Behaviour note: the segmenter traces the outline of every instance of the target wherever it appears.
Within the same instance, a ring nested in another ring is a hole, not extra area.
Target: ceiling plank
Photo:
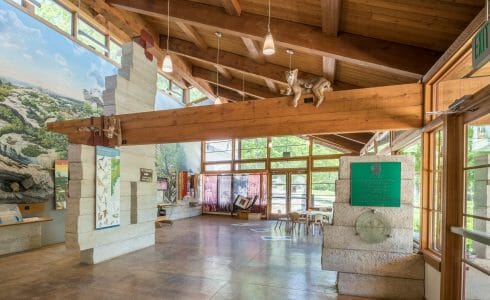
[[[221,3],[226,12],[230,15],[236,16],[240,16],[241,14],[241,6],[239,2],[239,0],[221,0]]]
[[[269,79],[281,84],[285,84],[285,72],[290,70],[286,67],[270,63],[259,64],[253,61],[248,58],[234,53],[220,50],[220,65],[224,66],[224,67],[251,74],[264,79]],[[217,50],[213,48],[209,48],[206,50],[200,49],[192,43],[171,37],[169,47],[169,51],[180,55],[198,60],[207,63],[216,63],[216,56]],[[162,35],[160,38],[160,46],[164,49],[166,49],[166,37]],[[299,77],[313,74],[301,73],[300,72]]]
[[[337,36],[338,34],[340,19],[341,14],[342,0],[321,0],[322,22],[322,31],[326,34],[330,36]]]
[[[265,59],[258,42],[247,37],[242,37],[242,40],[247,49],[249,53],[249,57],[255,61],[257,63],[261,64],[265,63]]]
[[[277,46],[285,48],[290,48],[299,52],[321,56],[328,56],[342,61],[386,71],[396,74],[418,79],[428,70],[437,59],[440,54],[439,52],[382,40],[347,33],[334,37],[326,36],[321,29],[314,26],[277,19],[271,19],[271,30]],[[209,31],[220,31],[227,35],[244,36],[263,42],[264,37],[264,31],[267,27],[267,17],[248,13],[243,13],[240,18],[228,15],[221,11],[220,7],[182,0],[174,4],[171,13],[171,20],[184,22]],[[108,3],[121,9],[166,20],[167,11],[166,1],[156,1],[144,0],[140,1],[122,0],[108,0]]]
[[[198,32],[197,32],[193,26],[185,24],[186,23],[180,22],[175,22],[176,24],[186,35],[196,46],[202,49],[207,49],[208,46],[204,40]]]
[[[290,97],[283,97],[254,101],[243,101],[231,104],[216,105],[120,115],[114,116],[120,120],[123,134],[122,138],[126,145],[134,145],[168,143],[209,140],[224,138],[251,138],[261,136],[302,135],[316,135],[349,132],[379,131],[418,128],[422,126],[423,116],[422,112],[423,102],[422,84],[407,84],[401,85],[333,92],[328,93],[329,104],[316,107],[310,103],[304,103],[303,99],[312,95],[304,95],[296,108],[289,105]],[[66,134],[71,143],[86,144],[93,140],[90,132],[80,131],[79,128],[91,126],[101,127],[101,116],[89,119],[61,121],[47,124],[50,131]],[[109,144],[114,145],[118,139],[112,139]]]
[[[327,143],[330,143],[343,149],[358,153],[362,150],[363,146],[363,145],[344,138],[342,136],[336,135],[315,135],[314,138],[318,139]]]
[[[268,88],[263,86],[248,82],[245,82],[245,86],[243,89],[243,81],[235,78],[230,79],[232,80],[224,79],[220,78],[219,83],[220,86],[226,88],[231,89],[239,93],[243,92],[248,95],[259,99],[276,97],[279,96],[275,93],[270,92]],[[193,76],[204,80],[213,84],[216,84],[216,74],[208,70],[194,66],[193,69]]]
[[[336,73],[336,60],[333,58],[324,56],[323,59],[323,76],[331,82],[333,83],[335,81]]]

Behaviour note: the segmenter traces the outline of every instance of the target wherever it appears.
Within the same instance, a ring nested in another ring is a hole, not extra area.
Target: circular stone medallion
[[[379,213],[373,210],[362,213],[357,219],[355,225],[357,233],[364,242],[372,244],[380,243],[386,240],[391,234],[392,229],[390,224],[386,217]]]

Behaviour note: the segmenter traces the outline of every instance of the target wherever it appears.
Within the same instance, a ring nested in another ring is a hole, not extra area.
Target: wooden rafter
[[[249,57],[257,63],[261,64],[265,63],[265,59],[258,42],[247,37],[242,37],[242,40],[248,51],[249,55]]]
[[[346,139],[359,143],[363,145],[367,144],[373,136],[375,134],[371,133],[350,133],[346,134],[337,134],[340,136]]]
[[[280,84],[285,84],[285,72],[290,70],[286,67],[270,63],[259,64],[243,56],[229,52],[221,50],[220,55],[220,65],[238,71],[243,72],[265,79],[269,79]],[[169,51],[173,52],[181,56],[193,59],[206,63],[214,64],[216,61],[216,56],[217,50],[213,48],[209,48],[206,50],[200,49],[192,43],[171,37]],[[166,47],[166,37],[161,35],[160,41],[160,45],[164,50]],[[310,76],[313,74],[309,74],[301,72],[299,76]]]
[[[357,143],[338,135],[315,135],[314,138],[315,138],[329,144],[331,144],[343,149],[348,150],[354,153],[358,153],[362,150],[363,146],[362,144]]]
[[[323,70],[323,76],[330,81],[333,82],[335,81],[336,69],[336,61],[334,58],[328,57],[323,57],[323,66],[322,64]]]
[[[245,83],[244,93],[253,97],[262,99],[263,98],[269,98],[276,97],[278,94],[271,93],[268,88],[263,86],[248,82]],[[215,85],[216,81],[216,73],[205,69],[193,66],[193,76],[204,80]],[[233,78],[230,80],[220,78],[219,83],[220,86],[226,88],[231,89],[237,92],[242,92],[243,86],[243,81],[235,78]]]
[[[274,93],[278,93],[279,92],[277,87],[273,81],[269,79],[264,79],[265,82],[270,91]]]
[[[221,3],[226,12],[230,15],[239,16],[241,15],[241,6],[239,2],[239,0],[221,0]]]
[[[325,34],[332,36],[337,36],[339,27],[341,11],[342,4],[342,0],[321,0],[322,20],[322,29]]]
[[[418,79],[426,72],[439,56],[438,52],[392,42],[345,33],[337,37],[326,36],[321,29],[314,26],[277,19],[273,19],[271,26],[273,35],[277,45],[284,48],[290,48],[303,53],[321,56],[328,56],[343,61]],[[243,15],[239,18],[225,14],[221,9],[222,8],[184,0],[173,3],[174,7],[171,12],[171,19],[184,22],[211,31],[219,30],[225,34],[241,37],[245,36],[260,41],[264,40],[264,28],[267,28],[267,17],[248,13]],[[166,20],[167,11],[166,1],[156,1],[144,0],[140,1],[120,0],[108,0],[108,3],[121,9]]]
[[[418,83],[374,88],[329,92],[325,103],[318,108],[310,103],[301,102],[296,108],[289,105],[290,97],[281,97],[264,100],[239,102],[232,104],[227,104],[121,115],[116,116],[121,122],[123,141],[126,145],[152,144],[232,138],[248,138],[260,136],[299,135],[310,135],[351,132],[380,131],[384,130],[418,128],[422,126],[422,87]],[[86,144],[92,142],[92,133],[78,130],[82,128],[97,127],[101,124],[100,118],[64,121],[48,124],[48,130],[66,134],[71,143]],[[302,99],[311,97],[311,95],[304,95]],[[114,140],[109,144],[115,144]]]
[[[160,66],[165,53],[162,50],[158,45],[159,37],[158,33],[154,31],[152,27],[148,25],[142,17],[137,14],[123,11],[110,6],[106,2],[97,0],[84,0],[84,3],[93,10],[100,14],[109,22],[113,24],[123,31],[127,33],[129,37],[134,38],[138,37],[141,33],[144,30],[150,33],[157,45],[150,49],[149,50],[156,58]],[[207,84],[203,86],[199,81],[194,80],[191,69],[186,61],[180,57],[174,56],[173,60],[175,73],[176,73],[178,78],[183,78],[192,85],[198,88],[209,98],[213,100],[216,98],[210,90]],[[127,40],[123,42],[130,42]]]
[[[200,35],[195,29],[194,27],[189,25],[182,22],[176,22],[176,24],[186,35],[196,46],[202,49],[207,49],[208,45],[206,43]]]

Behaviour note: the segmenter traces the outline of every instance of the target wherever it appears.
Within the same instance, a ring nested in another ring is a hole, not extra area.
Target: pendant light
[[[223,103],[220,98],[219,93],[219,71],[220,67],[219,63],[220,49],[220,38],[222,37],[222,33],[220,32],[215,32],[215,36],[217,37],[217,48],[216,67],[216,93],[217,97],[215,101],[215,104],[221,104]]]
[[[169,53],[169,49],[170,29],[170,0],[167,0],[167,27],[167,37],[166,54],[163,61],[163,65],[162,68],[165,73],[169,73],[173,72],[173,65],[171,57]]]
[[[275,47],[273,37],[270,30],[270,23],[271,13],[270,0],[268,2],[268,31],[265,37],[265,40],[263,46],[263,54],[266,55],[271,55],[275,53]]]

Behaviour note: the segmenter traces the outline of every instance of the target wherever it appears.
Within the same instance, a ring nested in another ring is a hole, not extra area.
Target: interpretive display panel
[[[68,160],[55,160],[55,176],[54,180],[55,186],[55,194],[56,208],[57,210],[62,209],[66,209],[67,198],[68,190],[68,181],[69,177],[68,168]]]
[[[120,224],[120,151],[116,149],[98,146],[96,148],[96,229],[102,229],[121,225]]]
[[[351,163],[351,164],[351,205],[356,206],[369,206],[392,207],[400,207],[401,181],[401,162],[365,162]]]

